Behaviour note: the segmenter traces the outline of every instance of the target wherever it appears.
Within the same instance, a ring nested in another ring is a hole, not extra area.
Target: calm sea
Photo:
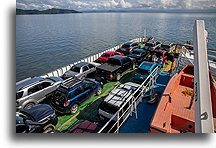
[[[31,76],[38,76],[74,62],[81,58],[97,53],[102,50],[109,48],[131,39],[144,36],[144,28],[148,36],[152,35],[157,38],[168,40],[184,42],[188,40],[192,40],[192,28],[196,19],[200,19],[205,20],[205,25],[208,32],[208,48],[216,49],[216,13],[206,13],[202,14],[200,13],[82,13],[78,14],[68,14],[46,15],[20,15],[16,16],[16,81],[18,81]]]

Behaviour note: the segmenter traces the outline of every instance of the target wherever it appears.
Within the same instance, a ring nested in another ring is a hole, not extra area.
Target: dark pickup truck
[[[133,59],[130,58],[126,56],[121,56],[117,55],[108,59],[108,62],[97,67],[96,70],[96,74],[95,79],[98,81],[102,81],[111,80],[109,81],[116,80],[116,81],[120,80],[122,74],[126,73],[128,70],[133,69],[135,68],[135,64],[133,60]]]

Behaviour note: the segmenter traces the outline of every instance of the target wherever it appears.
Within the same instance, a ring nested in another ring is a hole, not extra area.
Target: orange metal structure
[[[195,109],[194,96],[193,98],[194,92],[194,67],[191,65],[187,65],[187,66],[180,71],[180,72],[175,74],[170,80],[161,98],[160,102],[154,115],[152,121],[150,125],[150,129],[152,133],[181,133],[190,132],[194,133],[195,131],[195,112],[194,107]],[[212,106],[214,119],[216,115],[215,110],[215,98],[215,87],[212,82],[213,80],[211,76],[210,80],[212,80],[210,83],[211,83],[211,90]]]

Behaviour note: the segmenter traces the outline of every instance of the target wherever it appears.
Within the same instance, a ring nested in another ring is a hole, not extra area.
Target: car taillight
[[[113,77],[113,74],[111,72],[110,74],[110,79],[114,78]]]
[[[133,49],[131,48],[127,48],[127,50]]]
[[[64,103],[64,107],[66,107],[71,103],[69,101]]]
[[[151,46],[152,47],[154,47],[153,43]]]

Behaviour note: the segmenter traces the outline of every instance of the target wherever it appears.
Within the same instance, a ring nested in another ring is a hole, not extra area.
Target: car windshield
[[[141,69],[138,68],[136,71],[136,73],[138,73],[142,75],[149,75],[151,73],[147,70]]]
[[[19,92],[17,92],[16,95],[16,100],[21,98],[23,95],[23,91]]]
[[[122,45],[122,48],[129,48],[131,46],[129,44],[126,44]]]
[[[101,103],[99,108],[108,113],[115,114],[118,110],[118,108],[117,107],[110,104],[106,102],[103,102]]]
[[[139,55],[143,52],[139,51],[136,50],[132,52],[132,54],[136,54]]]
[[[76,72],[78,72],[79,73],[80,71],[80,67],[73,66],[70,70]]]
[[[110,54],[103,54],[101,57],[109,58],[110,56]]]
[[[161,45],[162,48],[169,49],[171,47],[168,45]]]

